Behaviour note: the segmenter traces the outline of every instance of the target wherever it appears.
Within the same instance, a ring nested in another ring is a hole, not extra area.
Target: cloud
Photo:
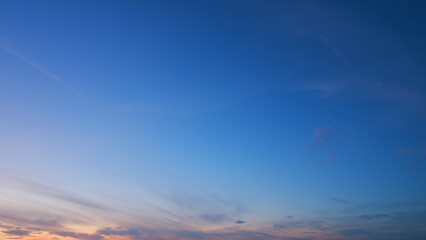
[[[90,208],[98,210],[112,210],[102,205],[83,198],[81,197],[63,190],[54,188],[49,186],[38,183],[34,181],[30,181],[16,177],[8,175],[9,174],[5,173],[0,176],[1,184],[5,186],[12,187],[15,189],[21,189],[31,193],[60,200],[78,205],[82,207]]]
[[[44,68],[38,64],[29,59],[15,50],[11,48],[4,45],[0,44],[0,47],[9,53],[27,64],[42,73],[46,75],[51,79],[58,83],[68,90],[76,95],[80,98],[86,101],[90,100],[79,91],[70,84],[64,80],[53,73]]]
[[[55,232],[54,234],[64,237],[69,237],[84,240],[98,240],[103,238],[104,237],[99,235],[93,234],[80,233],[72,232]]]
[[[426,209],[421,209],[423,210],[406,211],[402,212],[397,212],[392,214],[388,214],[390,215],[389,220],[392,222],[394,222],[398,223],[397,227],[406,227],[411,226],[412,228],[415,226],[422,227],[420,228],[426,229]]]
[[[419,68],[418,56],[410,54],[408,49],[422,48],[421,41],[415,42],[408,40],[406,34],[399,34],[395,31],[390,31],[383,27],[384,21],[388,27],[399,27],[390,22],[385,20],[383,12],[394,13],[390,15],[408,14],[406,5],[413,5],[409,7],[413,9],[416,4],[410,1],[393,1],[385,6],[388,8],[384,10],[382,4],[372,4],[370,12],[363,11],[362,13],[350,4],[344,5],[320,4],[314,1],[296,1],[299,3],[288,7],[284,15],[280,16],[286,29],[287,34],[295,34],[321,43],[335,55],[336,60],[350,68],[352,73],[347,74],[336,80],[329,80],[330,76],[326,76],[316,81],[311,80],[299,86],[300,90],[309,91],[317,91],[324,96],[338,95],[344,97],[351,96],[355,99],[375,98],[375,99],[392,103],[393,107],[397,104],[425,113],[425,96],[422,92],[421,84],[424,74]],[[379,76],[386,79],[375,79]],[[391,5],[394,10],[389,10]],[[423,39],[423,36],[417,36]]]
[[[318,93],[322,98],[332,98],[335,100],[339,99],[341,102],[347,103],[362,102],[366,100],[373,101],[379,103],[387,103],[401,110],[409,110],[410,112],[417,113],[424,115],[426,108],[425,109],[426,98],[422,92],[418,89],[413,89],[401,84],[372,79],[350,79],[350,77],[346,77],[345,79],[335,80],[336,81],[322,80],[318,80],[314,82],[306,82],[296,87],[291,88],[292,90]]]
[[[278,223],[273,224],[273,228],[276,229],[303,229],[307,228],[316,229],[321,229],[323,228],[322,224],[325,222],[318,220],[307,220],[293,221],[289,221],[285,219],[283,220],[276,222]]]
[[[425,236],[426,222],[426,211],[424,207],[418,203],[402,202],[396,202],[392,203],[384,203],[360,204],[361,207],[357,207],[357,211],[363,212],[365,214],[361,214],[350,216],[345,212],[346,217],[337,218],[332,216],[328,219],[329,225],[328,223],[329,230],[334,230],[335,234],[348,237],[350,239],[367,239],[390,240],[413,239],[423,239],[418,236]],[[382,211],[387,210],[387,213],[374,213],[379,209]],[[406,211],[407,208],[412,210]]]
[[[330,200],[340,203],[346,204],[350,204],[350,202],[346,200],[343,199],[334,198],[330,199]]]
[[[336,129],[327,127],[328,128],[316,128],[314,132],[314,139],[319,143],[325,143],[330,141],[336,138],[339,134],[339,133]]]
[[[247,222],[245,221],[244,221],[240,219],[241,220],[238,220],[234,223],[239,224],[243,224]]]
[[[30,232],[29,231],[21,230],[11,230],[7,231],[3,231],[3,233],[11,235],[22,236],[26,236],[30,234]]]
[[[374,220],[388,218],[391,216],[387,214],[363,214],[365,215],[361,215],[357,217],[369,220]]]
[[[208,223],[221,223],[242,217],[243,214],[249,211],[246,207],[244,207],[240,201],[234,200],[226,200],[217,196],[189,193],[187,191],[180,189],[175,189],[170,195],[166,195],[166,200],[168,200],[177,208],[176,211],[178,215],[178,221],[182,221],[182,219],[186,219],[188,223],[195,220],[201,220]]]
[[[334,128],[330,127],[324,127],[322,128],[316,128],[314,131],[313,138],[314,142],[309,145],[309,146],[304,149],[308,153],[313,153],[317,152],[317,150],[321,151],[323,155],[323,159],[321,159],[318,163],[323,166],[330,162],[334,160],[335,156],[335,149],[327,146],[329,142],[331,142],[337,138],[340,134],[340,132]]]
[[[205,221],[212,223],[216,223],[225,221],[229,219],[230,218],[227,218],[225,214],[211,214],[205,213],[198,216]]]
[[[15,211],[12,213],[7,213],[3,210],[0,214],[0,223],[6,223],[10,225],[22,227],[24,226],[28,228],[43,229],[57,230],[64,229],[64,228],[58,219],[50,219],[50,220],[38,218],[41,216],[36,216],[39,217],[34,219],[34,213],[24,212],[23,213]],[[25,217],[20,216],[25,214]],[[53,215],[52,218],[54,217]]]
[[[289,238],[284,238],[284,240],[314,240],[311,238],[301,238],[295,237],[291,237]]]
[[[202,208],[210,204],[207,199],[203,198],[204,197],[197,196],[190,194],[183,190],[179,190],[177,189],[171,193],[172,194],[168,196],[168,199],[173,203],[180,209],[186,211],[190,211]]]
[[[381,202],[365,203],[356,205],[345,210],[346,213],[367,212],[386,211],[393,211],[397,210],[402,211],[407,209],[424,208],[426,205],[426,201],[396,201],[394,202]]]
[[[274,236],[276,235],[261,232],[251,231],[236,231],[238,232],[217,233],[209,233],[204,235],[205,240],[206,239],[222,240],[222,239],[243,240],[282,240],[283,238],[284,237]],[[199,238],[199,239],[203,239],[204,238]]]
[[[96,226],[101,218],[104,218],[109,214],[113,213],[115,217],[125,217],[122,219],[130,219],[130,216],[108,208],[101,204],[84,198],[69,192],[32,181],[23,179],[5,174],[0,170],[0,188],[7,190],[6,200],[1,200],[0,202],[6,205],[0,204],[0,224],[5,224],[16,227],[23,231],[34,230],[46,231],[47,232],[65,234],[72,234],[73,230],[66,226],[78,225],[89,226]],[[97,239],[96,236],[84,236],[85,239]],[[110,222],[116,221],[112,215],[108,216],[111,216]],[[14,207],[11,202],[16,199],[17,201]],[[26,197],[25,201],[21,201],[21,197]],[[7,234],[12,234],[12,231]]]
[[[344,81],[333,81],[335,82],[329,81],[321,81],[319,82],[306,82],[301,85],[292,88],[293,90],[306,91],[312,91],[319,92],[322,96],[326,97],[331,96],[338,93],[347,87]]]
[[[305,240],[305,238],[290,238],[292,237],[285,238],[267,233],[255,231],[227,231],[223,232],[217,231],[209,232],[205,232],[193,230],[168,230],[159,228],[151,229],[142,227],[140,228],[130,229],[116,228],[118,229],[106,228],[100,229],[92,234],[75,232],[73,231],[50,231],[45,237],[39,239],[63,239],[96,240],[143,240],[200,240],[204,239],[213,240],[224,240],[228,239],[239,240]],[[7,239],[13,239],[13,237],[10,233]],[[15,236],[27,236],[25,235],[13,235]]]
[[[136,229],[118,230],[114,230],[110,228],[106,228],[97,231],[97,234],[109,236],[109,235],[126,236],[126,235],[131,236],[137,236],[141,235],[141,233],[140,231]]]
[[[418,145],[411,147],[397,147],[397,150],[402,160],[404,160],[407,165],[413,167],[417,166],[418,163],[425,160],[426,158],[426,143],[422,143]]]
[[[190,239],[199,240],[203,239],[214,240],[222,240],[226,239],[241,240],[283,240],[283,238],[272,234],[254,231],[238,231],[228,232],[230,231],[222,232],[218,231],[210,232],[206,232],[191,230],[176,230],[154,229],[149,229],[142,228],[135,230],[144,235],[137,235],[129,236],[130,239],[145,239],[150,240],[159,239],[163,240]],[[108,236],[114,237],[115,236],[123,236],[126,234],[114,234],[114,229],[111,233],[111,235],[101,234],[101,231],[97,231],[96,235],[100,235],[105,236],[105,239],[109,239]]]
[[[201,233],[202,232],[188,231],[179,231],[174,235],[177,236],[186,238],[195,239],[205,239],[207,234]]]
[[[372,234],[370,233],[372,232],[361,229],[342,229],[344,230],[339,230],[335,232],[339,235],[348,236],[356,236]]]

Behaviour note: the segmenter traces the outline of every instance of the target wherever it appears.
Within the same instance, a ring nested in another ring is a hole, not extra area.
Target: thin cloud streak
[[[23,55],[15,50],[2,44],[0,44],[0,48],[14,56],[30,66],[42,73],[46,75],[50,78],[64,87],[71,92],[76,95],[80,98],[88,102],[91,102],[88,98],[75,88],[64,80],[46,69]]]
[[[44,196],[68,202],[84,207],[100,210],[111,210],[104,206],[82,198],[75,195],[59,189],[57,189],[37,183],[29,181],[15,177],[2,173],[2,175],[0,178],[2,181],[2,185],[25,190],[25,191]]]
[[[346,200],[337,198],[331,198],[333,199],[329,199],[335,202],[346,204],[350,204],[350,202]]]

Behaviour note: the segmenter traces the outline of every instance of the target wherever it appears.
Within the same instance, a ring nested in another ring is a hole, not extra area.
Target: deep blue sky
[[[117,1],[20,1],[0,0],[0,188],[4,193],[0,198],[0,240],[13,236],[28,240],[55,237],[59,239],[284,239],[374,239],[417,240],[426,237],[426,173],[426,80],[426,47],[426,3],[422,1]]]

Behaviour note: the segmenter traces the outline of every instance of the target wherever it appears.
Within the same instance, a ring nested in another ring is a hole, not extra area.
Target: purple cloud
[[[11,230],[7,231],[4,231],[2,232],[10,235],[22,236],[26,236],[30,234],[30,232],[29,231],[21,230]]]

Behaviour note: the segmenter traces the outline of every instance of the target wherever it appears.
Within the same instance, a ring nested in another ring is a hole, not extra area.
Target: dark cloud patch
[[[229,238],[235,240],[265,240],[278,239],[282,239],[282,237],[278,237],[271,234],[259,232],[251,231],[238,231],[240,232],[224,233],[212,233],[206,234],[206,239],[213,239],[218,240],[223,239],[227,239]]]
[[[222,222],[228,220],[227,216],[224,214],[213,214],[205,213],[200,215],[199,214],[199,218],[207,222],[211,223],[215,223]]]
[[[360,218],[370,220],[375,220],[388,218],[391,216],[387,214],[366,214],[358,216]]]
[[[359,236],[371,234],[371,233],[372,232],[361,229],[342,229],[344,230],[339,230],[335,232],[339,235],[351,237],[352,236]]]
[[[0,227],[2,229],[10,230],[15,229],[16,229],[16,227],[9,225],[5,224],[1,224]]]
[[[64,229],[59,219],[54,219],[53,217],[50,219],[32,219],[33,214],[29,213],[0,213],[0,221],[16,226],[24,226],[29,229],[31,228],[34,229],[48,229],[52,230],[53,229],[57,230]],[[24,218],[20,216],[23,215],[26,214]]]
[[[314,240],[311,238],[301,238],[292,237],[288,238],[284,238],[284,240]]]
[[[96,234],[93,234],[79,233],[73,232],[56,232],[52,233],[63,237],[69,237],[84,240],[98,240],[103,238],[104,237]]]
[[[350,204],[350,202],[346,200],[343,199],[333,198],[331,199],[329,199],[335,202],[346,204]]]
[[[177,234],[177,236],[193,239],[206,239],[206,234],[200,233],[201,232],[187,231],[179,231]]]
[[[247,222],[245,221],[244,221],[240,219],[240,220],[235,221],[236,224],[243,224]]]
[[[3,233],[11,235],[22,236],[26,236],[30,234],[30,232],[29,231],[21,230],[11,230],[7,231],[3,231]]]
[[[60,220],[54,219],[37,219],[33,221],[35,222],[34,223],[41,226],[60,227],[61,225],[59,221]]]
[[[323,221],[314,220],[294,221],[292,221],[282,220],[278,222],[274,224],[273,223],[273,228],[278,230],[279,229],[299,229],[304,228],[321,229],[323,228],[322,223],[323,225]]]
[[[97,231],[97,234],[109,236],[111,235],[124,236],[128,235],[129,236],[137,236],[141,235],[141,233],[140,231],[136,229],[118,230],[114,230],[110,228],[106,228]]]
[[[273,225],[274,229],[283,229],[288,228],[288,225],[284,224],[280,224],[278,223]]]

